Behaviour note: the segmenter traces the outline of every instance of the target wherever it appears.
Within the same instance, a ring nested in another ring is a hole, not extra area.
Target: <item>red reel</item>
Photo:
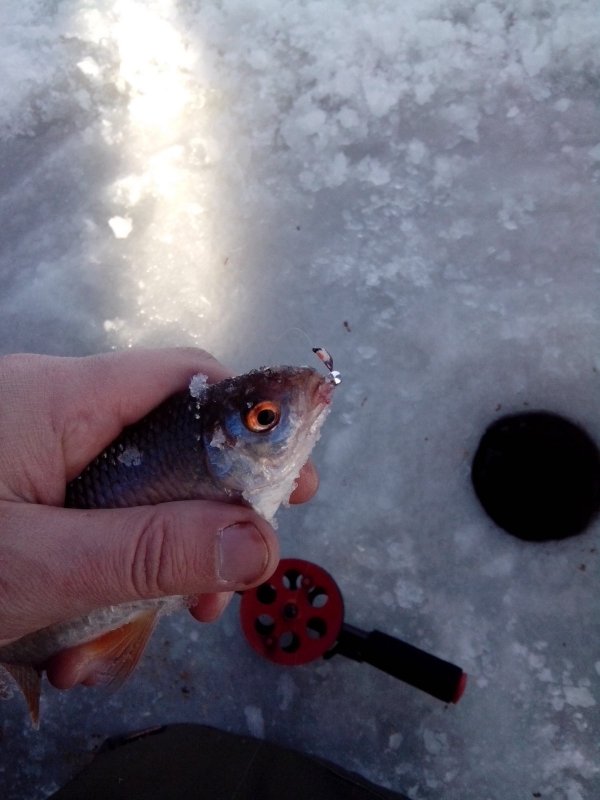
[[[323,656],[336,643],[342,627],[344,614],[343,600],[339,588],[330,574],[316,564],[300,559],[283,559],[269,581],[256,588],[243,593],[240,606],[241,624],[246,638],[255,651],[272,662],[283,665],[297,665],[309,663]]]

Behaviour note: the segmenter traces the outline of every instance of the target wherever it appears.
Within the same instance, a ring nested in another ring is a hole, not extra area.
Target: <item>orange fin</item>
[[[140,614],[130,622],[91,641],[71,649],[71,652],[78,651],[78,656],[86,665],[87,676],[84,683],[114,688],[118,688],[134,670],[140,659],[156,624],[158,614],[155,609]]]
[[[18,685],[27,703],[27,704],[34,729],[39,729],[39,705],[41,689],[41,679],[40,672],[33,667],[28,665],[14,664],[9,664],[2,662],[0,664],[12,677]]]

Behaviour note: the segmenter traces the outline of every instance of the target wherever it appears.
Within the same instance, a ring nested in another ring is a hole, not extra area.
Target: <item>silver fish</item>
[[[139,422],[126,428],[119,437],[84,469],[66,488],[65,506],[75,508],[115,508],[187,499],[209,499],[249,505],[269,521],[293,490],[300,471],[320,435],[320,430],[328,412],[335,383],[330,376],[323,376],[308,367],[263,368],[209,386],[204,376],[195,376],[188,391],[175,394]],[[0,665],[15,679],[26,698],[34,726],[38,725],[41,674],[49,657],[71,648],[85,646],[87,656],[95,659],[94,679],[96,684],[119,685],[135,667],[160,615],[186,606],[185,597],[170,597],[122,604],[100,609],[78,619],[48,627],[0,648]]]

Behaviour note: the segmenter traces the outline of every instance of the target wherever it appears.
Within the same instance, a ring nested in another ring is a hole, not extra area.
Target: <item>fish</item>
[[[210,385],[204,375],[194,376],[187,390],[173,395],[142,419],[127,428],[65,488],[65,507],[81,509],[118,508],[190,499],[214,500],[250,506],[275,526],[275,514],[282,503],[288,500],[318,438],[330,408],[335,381],[310,367],[264,367]],[[160,617],[189,605],[189,598],[176,596],[130,602],[98,609],[82,617],[41,629],[0,648],[0,666],[14,679],[24,695],[34,727],[39,727],[41,680],[46,662],[53,656],[73,648],[84,648],[87,659],[93,658],[94,684],[117,688],[135,668]]]

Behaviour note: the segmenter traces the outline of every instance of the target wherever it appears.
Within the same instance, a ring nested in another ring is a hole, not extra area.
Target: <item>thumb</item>
[[[53,623],[75,618],[99,607],[142,599],[173,595],[190,595],[241,590],[265,581],[274,570],[278,559],[278,544],[273,529],[250,508],[208,501],[184,501],[123,509],[79,510],[13,503],[0,503],[0,564],[5,564],[0,581],[0,645]]]

